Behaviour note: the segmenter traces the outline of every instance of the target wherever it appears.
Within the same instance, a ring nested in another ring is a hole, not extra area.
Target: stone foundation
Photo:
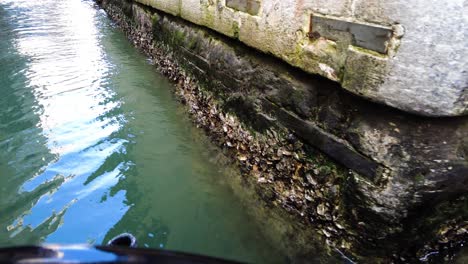
[[[258,193],[268,204],[285,209],[323,237],[332,249],[337,249],[355,258],[383,262],[394,260],[418,260],[433,251],[448,252],[467,238],[468,218],[468,163],[466,157],[468,153],[468,117],[432,118],[418,116],[371,102],[347,92],[337,83],[323,77],[306,73],[275,58],[261,53],[237,41],[169,14],[138,3],[122,0],[105,0],[100,3],[124,29],[133,42],[152,58],[158,69],[177,84],[176,92],[189,109],[195,123],[206,130],[214,142],[226,150],[242,171],[246,181],[254,183]]]

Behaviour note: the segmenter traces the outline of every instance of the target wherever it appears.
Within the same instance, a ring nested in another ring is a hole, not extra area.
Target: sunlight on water
[[[126,165],[121,162],[111,171],[102,174],[88,183],[88,178],[103,165],[108,156],[123,150],[124,139],[115,139],[110,142],[109,137],[120,129],[126,120],[120,116],[101,118],[108,112],[119,107],[120,101],[110,101],[114,92],[106,86],[107,74],[112,71],[112,64],[107,61],[99,39],[99,33],[96,27],[96,12],[92,6],[78,1],[12,1],[3,3],[11,10],[25,10],[15,13],[19,26],[14,32],[18,34],[14,44],[19,56],[30,58],[22,73],[27,79],[25,86],[33,96],[35,102],[34,113],[40,119],[35,127],[42,131],[49,152],[54,158],[21,186],[20,193],[24,192],[31,193],[45,185],[55,182],[61,182],[59,187],[52,188],[40,196],[34,204],[19,216],[9,226],[12,231],[10,238],[20,235],[25,228],[33,230],[43,225],[50,226],[58,221],[63,225],[52,235],[44,239],[51,242],[55,238],[65,237],[73,232],[73,241],[92,241],[101,242],[107,230],[120,220],[128,208],[124,203],[125,190],[105,201],[98,212],[92,212],[95,217],[106,217],[106,221],[99,225],[93,224],[93,218],[85,217],[70,217],[82,212],[81,207],[88,208],[101,199],[109,187],[116,185]],[[88,233],[92,232],[98,236],[88,237],[85,233],[80,237],[79,227]],[[113,210],[117,204],[122,209]],[[102,207],[111,209],[103,212]],[[83,225],[91,225],[94,229]]]
[[[286,258],[266,241],[262,233],[226,184],[224,170],[209,162],[210,156],[203,144],[194,140],[192,127],[178,107],[171,93],[171,85],[148,64],[145,58],[130,45],[125,37],[91,1],[69,0],[58,1],[0,0],[0,87],[2,95],[0,101],[0,246],[43,243],[104,243],[114,235],[124,232],[134,233],[143,247],[166,248],[252,262],[282,262]]]

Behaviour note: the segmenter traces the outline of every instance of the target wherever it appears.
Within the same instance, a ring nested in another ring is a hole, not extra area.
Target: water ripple
[[[126,38],[95,5],[93,1],[81,0],[0,0],[0,149],[0,246],[46,242],[61,243],[101,243],[122,232],[132,232],[145,247],[166,248],[252,262],[276,263],[285,259],[273,248],[226,183],[231,175],[209,161],[212,157],[204,141],[199,142],[199,134],[185,118],[173,97],[171,84],[156,73],[147,60],[133,48]]]
[[[8,62],[13,68],[2,68],[0,74],[7,77],[9,83],[4,83],[1,112],[0,135],[0,149],[5,151],[0,160],[9,162],[0,166],[8,166],[13,178],[5,187],[18,189],[14,210],[2,203],[14,200],[11,196],[0,202],[9,213],[9,217],[0,217],[1,222],[9,223],[6,229],[10,240],[18,241],[35,238],[30,233],[37,234],[42,241],[52,233],[51,239],[67,232],[68,227],[77,229],[76,220],[65,220],[76,212],[88,212],[89,221],[104,213],[102,205],[99,211],[79,210],[83,206],[95,207],[94,203],[117,204],[108,208],[122,208],[108,213],[115,216],[115,220],[106,222],[108,227],[96,231],[94,236],[81,239],[97,241],[104,238],[104,231],[109,229],[121,218],[128,208],[124,203],[125,190],[108,197],[109,189],[118,183],[130,163],[123,161],[110,166],[108,161],[124,151],[127,140],[111,136],[120,131],[127,121],[119,111],[121,104],[108,85],[114,66],[106,57],[96,25],[96,11],[91,3],[84,4],[80,1],[3,1],[1,5],[2,19],[0,26],[8,31],[1,34],[8,40],[0,46],[1,61]],[[83,225],[88,218],[80,218]],[[74,242],[78,239],[75,233]],[[105,164],[105,169],[99,169]],[[91,234],[89,229],[85,234]]]

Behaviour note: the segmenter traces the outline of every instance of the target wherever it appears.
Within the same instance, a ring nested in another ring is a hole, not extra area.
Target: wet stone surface
[[[467,118],[430,119],[418,117],[368,102],[342,91],[335,83],[298,72],[269,57],[258,56],[250,49],[223,37],[165,14],[137,5],[120,9],[107,4],[108,13],[120,23],[132,41],[151,57],[159,71],[178,84],[175,92],[188,108],[194,122],[206,130],[214,142],[226,151],[244,173],[246,181],[254,182],[259,195],[271,205],[283,208],[316,231],[330,246],[359,258],[364,255],[376,260],[415,261],[432,252],[456,247],[466,239],[465,225],[467,217],[464,194],[467,189],[467,167],[466,154]],[[120,10],[131,10],[125,18]],[[129,17],[139,23],[133,25]],[[145,26],[151,20],[152,27]],[[304,130],[309,125],[313,130]],[[357,165],[354,171],[348,168]]]

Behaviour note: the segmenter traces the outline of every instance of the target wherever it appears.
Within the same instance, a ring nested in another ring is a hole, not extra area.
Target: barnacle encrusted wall
[[[461,73],[465,62],[461,59],[447,63],[446,58],[438,58],[445,52],[443,40],[432,38],[431,31],[424,36],[440,44],[440,54],[430,56],[416,23],[424,18],[408,17],[413,11],[401,10],[398,17],[392,17],[395,10],[419,4],[396,1],[389,7],[381,1],[282,1],[236,0],[231,1],[109,0],[102,4],[124,23],[133,41],[154,58],[160,69],[179,84],[177,92],[190,107],[194,120],[210,134],[219,145],[230,151],[244,173],[258,184],[259,193],[263,198],[292,212],[324,236],[331,245],[356,255],[404,256],[416,258],[424,252],[466,239],[468,175],[468,120],[466,116],[437,118],[420,115],[460,115],[466,112],[466,81]],[[457,2],[445,3],[437,12],[451,10],[456,13]],[[467,53],[463,42],[450,48],[459,55]],[[444,77],[439,74],[451,67],[451,71]],[[458,18],[451,17],[446,20],[454,24]],[[170,67],[165,64],[167,60],[175,61]],[[441,67],[427,67],[428,62]]]

